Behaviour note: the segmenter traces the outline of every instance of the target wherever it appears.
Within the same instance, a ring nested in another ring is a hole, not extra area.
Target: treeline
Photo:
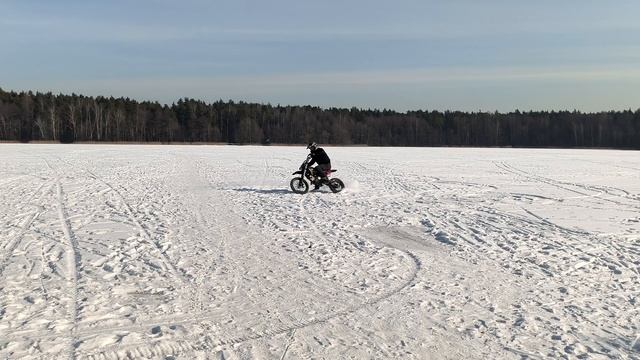
[[[497,112],[415,111],[404,113],[388,110],[322,108],[309,106],[285,106],[228,101],[209,103],[191,99],[182,99],[170,106],[152,102],[140,102],[126,98],[88,97],[80,95],[55,95],[51,93],[7,92],[0,89],[0,140],[23,141],[47,140],[68,143],[79,141],[135,142],[164,142],[267,143],[298,144],[313,141],[324,144],[361,144],[377,146],[480,146],[547,147],[598,147],[640,149],[640,110],[614,111],[595,113],[584,113],[576,111]]]

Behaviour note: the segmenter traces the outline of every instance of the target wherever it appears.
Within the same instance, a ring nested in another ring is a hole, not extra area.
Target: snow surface
[[[287,359],[401,359],[640,358],[640,153],[628,151],[405,148],[326,148],[347,188],[340,195],[324,191],[297,196],[288,190],[288,181],[307,153],[304,147],[274,147],[107,145],[4,145],[0,147],[0,358],[71,358],[86,359],[144,358]]]

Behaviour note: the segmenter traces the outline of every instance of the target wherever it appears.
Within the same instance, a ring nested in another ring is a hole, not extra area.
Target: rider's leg
[[[328,183],[328,178],[326,174],[328,173],[331,168],[331,164],[330,163],[328,164],[319,164],[316,168],[316,170],[319,175],[321,182],[325,184]]]
[[[314,167],[312,172],[314,176],[314,180],[312,184],[314,185],[314,190],[318,190],[320,188],[321,184],[321,172],[318,168],[318,166]]]

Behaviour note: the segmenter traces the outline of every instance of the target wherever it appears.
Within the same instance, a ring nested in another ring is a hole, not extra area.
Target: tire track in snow
[[[175,265],[157,242],[153,240],[148,230],[136,217],[132,207],[119,190],[118,190],[108,182],[102,179],[86,168],[79,168],[73,164],[58,157],[59,160],[67,164],[73,168],[77,168],[87,174],[89,178],[97,181],[103,184],[120,199],[125,211],[125,214],[132,224],[139,229],[143,240],[150,245],[152,249],[156,249],[161,255],[161,263],[164,270],[170,273],[180,282],[181,286],[179,285],[180,290],[179,295],[181,298],[185,293],[183,290],[189,289],[190,287],[183,275],[177,269]],[[73,327],[72,339],[74,343],[77,342],[78,331],[76,322]],[[73,234],[70,224],[67,223],[69,233]],[[47,166],[52,169],[47,161]],[[76,240],[72,236],[71,240]],[[74,298],[78,295],[74,293]],[[74,354],[69,357],[73,358]],[[75,316],[77,317],[77,310]]]
[[[190,225],[200,231],[187,245],[200,248],[206,254],[198,257],[205,262],[197,264],[201,265],[196,267],[192,280],[195,285],[191,290],[193,306],[201,311],[205,308],[205,302],[212,300],[206,297],[212,291],[219,288],[205,288],[210,282],[212,276],[227,269],[232,274],[229,286],[229,293],[234,293],[237,289],[239,281],[239,274],[238,265],[231,259],[227,255],[225,238],[230,235],[225,232],[225,228],[218,223],[209,219],[219,219],[218,209],[210,203],[208,194],[203,198],[196,198],[191,192],[186,192],[182,195],[185,200],[184,207],[193,210],[195,217]],[[181,185],[179,189],[187,189],[191,186],[197,188],[208,188],[209,184],[200,178],[201,166],[198,160],[192,162],[188,157],[183,157],[181,163],[186,165],[184,170],[191,180]],[[208,241],[213,233],[217,234],[218,242],[213,244]],[[218,253],[214,256],[209,255],[211,244]],[[180,175],[179,181],[185,179],[184,175]],[[209,216],[204,215],[206,209]]]
[[[42,213],[45,209],[40,205],[29,204],[49,182],[46,181],[39,185],[37,189],[31,193],[29,197],[18,205],[18,209],[21,210],[26,206],[30,206],[35,207],[34,212],[28,214],[21,220],[25,220],[18,233],[11,238],[6,243],[2,243],[3,253],[0,259],[0,275],[2,274],[7,265],[7,261],[12,257],[15,250],[20,244],[24,235],[26,234],[31,226]],[[42,198],[51,191],[53,184],[52,182],[49,188],[39,197]]]
[[[108,347],[102,351],[92,351],[78,352],[81,356],[91,358],[116,357],[124,351],[134,353],[149,354],[156,356],[176,355],[187,351],[200,350],[204,349],[209,350],[215,349],[220,346],[227,346],[293,332],[300,329],[325,323],[336,318],[349,315],[358,311],[365,307],[372,306],[397,294],[414,283],[421,265],[420,260],[410,252],[398,249],[409,257],[414,262],[414,268],[408,279],[388,291],[384,292],[365,301],[336,312],[324,313],[317,317],[304,320],[294,320],[272,329],[248,335],[215,339],[208,337],[201,341],[187,338],[180,340],[173,346],[165,344],[150,344],[146,341]],[[205,321],[215,321],[220,319],[221,310],[197,314],[189,314],[133,325],[119,326],[97,329],[78,330],[74,335],[81,336],[107,334],[117,331],[139,331],[143,333],[151,326],[156,325],[168,326],[178,324],[186,325],[193,324],[199,324]],[[38,338],[52,338],[60,335],[56,333],[30,333],[24,332],[14,336],[27,336],[31,339]],[[145,347],[142,351],[140,347]]]
[[[591,234],[584,231],[571,229],[557,224],[546,219],[536,214],[531,211],[521,207],[524,212],[530,215],[541,222],[541,223],[553,228],[555,228],[561,232],[572,235],[579,236],[588,236]]]
[[[227,270],[227,273],[231,273],[231,283],[229,287],[230,294],[235,293],[238,289],[240,282],[240,271],[241,265],[231,257],[227,248],[226,238],[233,238],[235,234],[226,226],[221,225],[220,219],[223,218],[219,208],[208,202],[203,206],[210,210],[211,219],[219,220],[212,223],[209,222],[209,218],[205,218],[202,213],[202,209],[199,203],[195,205],[198,224],[202,232],[208,229],[214,228],[219,238],[218,244],[215,245],[219,252],[217,257],[217,261],[214,265],[214,271],[218,270],[222,271]],[[194,178],[201,182],[201,185],[207,188],[213,188],[211,183],[207,176],[206,165],[201,161],[196,161],[193,166],[195,174]],[[205,279],[208,279],[207,272],[204,272]]]
[[[528,172],[517,168],[504,162],[494,162],[494,165],[504,170],[513,175],[519,176],[531,181],[544,183],[561,189],[581,195],[581,197],[586,198],[596,197],[600,195],[600,193],[590,194],[567,187],[560,184],[554,183],[551,179],[543,178],[534,174]]]
[[[14,177],[8,180],[6,180],[2,182],[0,182],[0,187],[4,187],[5,185],[9,185],[18,181],[27,176],[29,176],[25,174],[21,174],[19,175]]]
[[[17,205],[17,209],[20,210],[24,209],[25,207],[29,205],[34,206],[39,209],[39,206],[35,205],[31,205],[30,203],[43,187],[48,184],[50,179],[42,179],[46,181],[40,184],[36,190],[31,192],[31,193],[27,199],[22,201]],[[12,221],[21,217],[28,216],[29,214],[22,213],[14,216],[11,218],[6,218],[5,225],[9,226],[11,222]]]
[[[247,237],[237,238],[238,234],[246,233],[246,223],[239,224],[227,219],[226,225],[218,227],[221,235],[221,241],[224,248],[226,247],[224,239],[236,237],[235,241],[246,244],[246,249],[242,252],[246,255],[253,251],[254,256],[264,256],[264,251],[268,251],[279,257],[281,254],[273,251],[272,247],[267,247],[256,251],[250,238]],[[226,257],[224,261],[230,261],[233,265],[235,277],[234,282],[236,286],[240,283],[238,269],[243,268],[247,268],[245,263],[240,264],[230,257]],[[307,279],[294,271],[283,274],[286,278],[305,284]],[[212,209],[217,219],[223,219],[230,215],[227,213],[220,213],[220,208],[210,204],[208,206]],[[269,260],[270,263],[276,263],[280,264],[279,268],[286,268],[292,264],[279,260],[278,257],[271,257]],[[234,211],[234,206],[227,206],[236,218],[248,221],[243,215]],[[217,189],[217,187],[205,176],[207,182],[211,189]],[[256,295],[259,297],[268,294],[268,290]],[[228,201],[232,204],[237,203],[237,199],[233,198]],[[316,285],[318,281],[326,281],[319,277],[315,277]],[[216,173],[216,171],[206,171],[204,174]],[[301,197],[298,204],[301,204],[305,197]],[[318,275],[310,273],[313,277]],[[318,296],[323,296],[319,291]],[[314,288],[309,291],[317,291]],[[254,264],[249,264],[250,268]],[[245,242],[245,239],[250,241]]]
[[[583,247],[588,248],[602,241],[588,232],[563,227],[549,221],[525,209],[521,209],[536,219],[549,228],[554,228],[564,235],[570,237],[574,243],[572,249],[594,258],[598,260],[602,266],[614,269],[618,267],[622,267],[639,276],[639,272],[634,267],[622,264],[613,263],[608,257],[610,254],[606,253],[602,254],[581,248]],[[613,203],[620,206],[628,206],[635,207],[637,206],[621,203],[621,202],[599,196],[604,193],[610,193],[602,187],[585,185],[560,181],[540,176],[518,169],[503,162],[499,164],[494,162],[494,165],[509,172],[514,175],[523,177],[528,180],[544,183],[555,187],[580,194],[585,198],[590,198],[597,197],[602,200]],[[572,186],[580,188],[587,191],[600,191],[600,193],[592,195],[571,189],[565,186]],[[621,253],[628,249],[621,249],[619,245],[612,241],[609,247]],[[567,274],[576,269],[571,268],[563,273]],[[582,240],[586,236],[593,241],[588,241]],[[561,249],[567,244],[558,244]],[[574,197],[569,199],[577,199],[582,197]],[[615,258],[620,258],[615,253]]]
[[[633,204],[627,204],[602,196],[603,194],[607,194],[617,198],[634,200],[627,191],[610,187],[586,185],[577,183],[563,181],[537,175],[531,173],[507,164],[504,161],[499,164],[494,162],[496,166],[501,167],[505,170],[513,174],[525,177],[526,179],[547,184],[561,189],[579,194],[581,196],[575,197],[568,197],[561,200],[578,199],[582,198],[586,199],[595,198],[620,206],[630,207],[634,209],[640,209],[640,206]],[[573,187],[581,189],[585,191],[594,192],[590,194],[570,188]],[[624,195],[618,195],[611,192],[611,190],[619,191],[624,193]]]
[[[618,249],[616,240],[606,244],[593,233],[567,228],[553,223],[522,208],[524,212],[531,216],[530,219],[501,212],[496,208],[497,213],[492,213],[487,222],[502,224],[495,230],[503,229],[512,231],[514,236],[502,238],[515,248],[507,249],[513,256],[512,260],[523,260],[531,264],[523,269],[532,270],[531,265],[549,270],[557,278],[563,278],[584,263],[579,263],[574,267],[575,262],[583,255],[588,255],[589,261],[586,265],[597,263],[600,270],[604,275],[609,268],[615,274],[624,274],[617,270],[623,267],[631,273],[622,275],[631,275],[632,284],[638,271],[617,259],[625,258],[625,251]],[[541,296],[552,300],[545,305],[556,306],[553,310],[544,308],[545,310],[570,316],[580,325],[590,327],[599,328],[604,320],[611,325],[611,319],[605,320],[598,311],[594,315],[590,304],[567,305],[563,296],[555,296],[556,288],[545,288],[545,285],[554,282],[548,279],[543,279],[534,286],[541,288]],[[529,180],[546,184],[582,195],[571,199],[586,198],[587,199],[596,197],[589,192],[609,193],[604,187],[566,183],[554,184],[552,179],[542,180],[533,175],[529,177],[515,171],[509,171],[508,173]],[[589,297],[578,297],[582,299],[607,299],[606,310],[616,312],[620,304],[609,300],[610,291],[615,290],[610,287],[606,289],[595,289],[600,295]],[[569,288],[569,293],[584,294],[586,289],[572,286],[575,277],[555,282],[562,289]],[[477,223],[482,217],[476,219],[475,214],[468,213],[467,225]],[[541,238],[546,243],[553,243],[554,247],[549,248],[536,245]],[[624,204],[611,199],[604,198],[596,194],[603,201]],[[492,251],[481,249],[483,253],[491,255]],[[580,336],[580,333],[571,332],[571,336]],[[532,254],[537,255],[535,259],[528,260]],[[547,252],[551,252],[552,256],[542,256]],[[558,250],[567,255],[558,256]],[[552,326],[553,321],[549,321],[546,326]],[[623,291],[624,296],[629,295],[628,291]],[[567,186],[576,186],[575,191]],[[591,276],[591,269],[585,272]],[[625,332],[617,329],[618,334]],[[520,247],[525,251],[520,253]],[[562,341],[566,344],[572,341]],[[634,322],[627,320],[627,324]],[[518,240],[514,241],[516,235]]]
[[[43,212],[40,206],[36,211],[32,213],[25,218],[26,219],[17,234],[7,241],[3,253],[2,258],[0,258],[0,275],[2,274],[7,265],[8,260],[12,257],[15,250],[20,244],[22,239],[38,216]]]
[[[75,359],[76,355],[75,349],[76,343],[76,338],[75,333],[79,319],[78,289],[79,269],[81,262],[81,258],[79,250],[79,245],[68,218],[64,200],[65,196],[60,178],[59,171],[54,170],[46,159],[44,159],[48,168],[53,172],[58,174],[55,181],[56,189],[56,204],[59,223],[65,239],[67,270],[67,282],[70,283],[70,300],[67,307],[71,325],[70,329],[64,332],[68,340],[66,351],[68,359]]]
[[[284,360],[289,349],[293,342],[294,342],[294,338],[296,330],[292,330],[291,333],[291,334],[288,340],[282,355],[281,354],[280,360]]]
[[[174,345],[162,344],[152,344],[144,350],[155,356],[178,355],[187,351],[213,351],[222,346],[232,346],[246,342],[294,332],[306,328],[326,323],[331,320],[353,314],[365,308],[373,306],[396,295],[409,287],[414,283],[421,268],[421,263],[417,256],[411,252],[388,245],[388,247],[395,249],[407,255],[411,260],[414,267],[409,277],[393,288],[367,300],[335,312],[325,313],[317,317],[308,319],[291,321],[275,328],[242,336],[213,339],[208,335],[198,340],[188,339],[174,340]],[[94,359],[109,358],[119,355],[117,351],[84,352],[82,356]],[[133,351],[139,346],[148,345],[148,343],[140,341],[122,346],[120,350]],[[210,317],[200,315],[192,324],[210,320],[217,320],[217,316]],[[190,321],[182,324],[190,324]]]
[[[170,272],[183,284],[188,284],[188,281],[158,243],[154,241],[148,229],[139,221],[134,212],[133,208],[119,190],[117,189],[108,182],[86,168],[80,168],[80,170],[88,174],[90,178],[98,181],[107,186],[121,201],[124,207],[126,214],[130,221],[138,227],[143,238],[150,245],[157,250],[163,260],[163,262]],[[75,167],[75,165],[71,164],[67,161],[60,159],[61,160]]]
[[[61,227],[65,237],[67,248],[67,263],[68,281],[70,282],[71,298],[68,308],[70,319],[72,326],[68,332],[68,336],[71,338],[67,349],[69,359],[75,359],[75,345],[76,341],[75,334],[78,322],[78,283],[79,275],[78,268],[80,267],[81,259],[77,239],[68,220],[68,216],[64,204],[64,194],[60,179],[57,177],[56,182],[57,204],[58,216]]]
[[[159,344],[153,344],[152,348],[145,347],[145,351],[150,351],[155,356],[176,355],[185,351],[204,350],[214,351],[221,346],[230,346],[249,341],[285,334],[291,334],[300,329],[323,324],[333,319],[350,315],[359,311],[364,308],[373,306],[398,294],[409,287],[415,282],[422,265],[418,257],[410,251],[386,244],[382,246],[396,250],[405,256],[413,266],[406,279],[402,280],[394,286],[354,305],[346,306],[341,310],[329,312],[319,312],[317,316],[307,319],[288,321],[279,326],[259,332],[233,337],[224,337],[214,338],[207,336],[197,342],[187,337],[171,346]],[[197,324],[209,320],[217,320],[220,315],[207,316],[203,314],[192,320],[187,320],[181,324]],[[90,352],[85,355],[97,357],[113,355],[117,353],[106,349],[102,352]],[[299,200],[299,208],[309,222],[310,220],[307,214],[305,203],[309,197],[305,196]],[[125,348],[134,348],[138,346],[144,347],[149,345],[143,341],[123,346],[121,350]],[[320,234],[319,230],[311,221],[311,226],[315,229],[314,233]],[[285,349],[283,357],[287,354]]]
[[[561,226],[542,217],[522,207],[523,211],[538,220],[543,224],[551,228],[555,228],[565,235],[569,237],[573,240],[573,245],[572,249],[576,250],[584,255],[593,258],[590,263],[595,263],[599,262],[601,266],[612,268],[622,267],[631,272],[639,276],[640,274],[634,267],[613,262],[607,258],[608,254],[604,253],[604,254],[594,252],[593,247],[600,242],[590,233]],[[625,252],[620,247],[611,242],[610,247],[621,253]],[[578,269],[576,266],[562,272],[564,276]],[[596,241],[583,240],[584,237],[595,240]],[[583,247],[587,249],[592,248],[591,250],[585,250]],[[619,258],[619,256],[615,256],[615,258]],[[597,262],[593,259],[597,259]]]

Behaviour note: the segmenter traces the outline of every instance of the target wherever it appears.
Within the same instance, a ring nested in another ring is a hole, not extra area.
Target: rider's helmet
[[[308,144],[307,149],[308,149],[313,152],[314,151],[317,149],[317,144],[314,142],[312,142]]]

